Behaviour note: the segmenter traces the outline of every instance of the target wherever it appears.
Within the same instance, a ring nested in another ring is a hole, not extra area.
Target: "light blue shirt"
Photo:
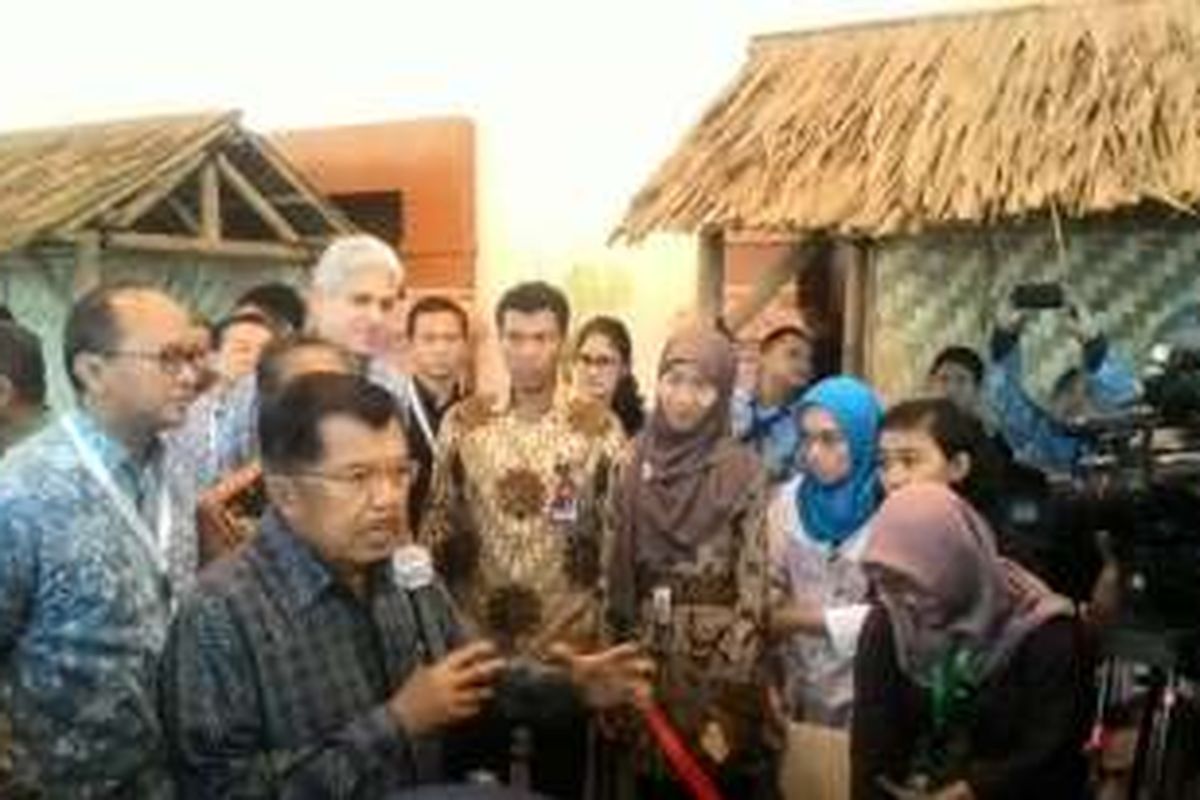
[[[731,409],[733,436],[758,453],[771,481],[776,483],[788,480],[799,471],[798,456],[799,435],[795,414],[795,402],[777,406],[763,406],[751,392],[739,388],[733,395]]]
[[[190,406],[184,424],[166,437],[172,470],[178,473],[189,495],[196,497],[223,477],[257,458],[258,452],[257,429],[260,402],[256,376],[250,373],[227,387],[213,390],[201,396]],[[373,383],[389,391],[395,398],[401,412],[407,414],[408,404],[407,378],[394,370],[381,360],[373,359],[367,362],[365,375]]]
[[[1023,370],[1020,345],[1018,341],[998,359],[991,360],[986,369],[983,384],[984,400],[1002,435],[1018,461],[1040,469],[1063,473],[1074,472],[1087,445],[1087,440],[1070,430],[1029,396],[1022,383]],[[1112,411],[1133,402],[1139,393],[1138,383],[1128,363],[1115,354],[1111,346],[1106,346],[1103,358],[1095,368],[1083,370],[1089,396],[1100,411]]]
[[[84,799],[112,794],[118,788],[140,797],[156,797],[166,788],[154,686],[157,662],[164,643],[171,605],[170,579],[160,565],[166,560],[172,570],[187,569],[186,551],[195,556],[195,540],[191,513],[172,513],[171,552],[159,561],[88,469],[60,420],[8,453],[0,465],[0,703],[11,718],[17,781],[42,786],[50,795]],[[121,444],[107,435],[87,413],[70,414],[80,437],[153,530],[164,474],[160,453],[139,467]]]

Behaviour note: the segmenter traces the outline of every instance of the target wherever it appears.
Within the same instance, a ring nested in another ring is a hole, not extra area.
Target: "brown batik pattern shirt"
[[[635,590],[637,598],[637,636],[654,653],[658,666],[655,695],[695,752],[704,754],[716,766],[753,755],[762,745],[766,629],[769,610],[781,601],[783,589],[770,568],[766,511],[769,491],[764,474],[752,482],[724,529],[704,540],[688,558],[653,566],[635,552]],[[614,526],[628,512],[616,504]]]
[[[429,502],[421,531],[470,626],[523,654],[540,654],[556,640],[586,643],[598,636],[600,550],[606,535],[605,509],[613,471],[626,443],[618,421],[606,407],[590,400],[561,397],[537,420],[520,419],[508,404],[479,395],[461,402],[447,414],[440,431]]]

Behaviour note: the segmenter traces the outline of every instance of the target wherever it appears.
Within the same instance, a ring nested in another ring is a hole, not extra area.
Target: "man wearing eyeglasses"
[[[0,464],[0,695],[13,727],[13,785],[0,788],[0,795],[84,798],[120,796],[153,798],[165,795],[169,784],[161,757],[161,737],[154,706],[155,669],[174,597],[186,589],[196,564],[192,515],[179,506],[180,497],[164,465],[161,433],[182,421],[200,378],[206,354],[204,337],[181,307],[158,291],[125,285],[99,289],[81,299],[71,311],[64,336],[64,362],[78,397],[78,406],[21,445]]]
[[[366,798],[444,778],[442,750],[449,729],[475,718],[491,698],[505,664],[488,641],[467,642],[431,566],[393,557],[409,540],[406,497],[418,468],[411,460],[395,406],[388,392],[357,375],[327,373],[300,377],[263,405],[259,428],[270,512],[247,547],[207,571],[175,620],[163,664],[163,714],[175,770],[185,797],[294,798]],[[620,647],[590,656],[568,656],[570,677],[597,704],[612,704],[644,669],[632,648]]]

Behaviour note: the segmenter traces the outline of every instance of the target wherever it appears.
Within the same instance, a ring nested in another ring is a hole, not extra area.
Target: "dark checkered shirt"
[[[435,737],[411,738],[392,721],[383,705],[424,657],[425,650],[409,594],[398,589],[383,565],[371,579],[369,601],[359,601],[340,584],[321,560],[273,514],[268,514],[257,537],[238,555],[217,563],[205,574],[173,624],[163,665],[162,694],[163,717],[181,794],[185,797],[287,797],[354,798],[375,797],[397,788],[439,779],[441,766],[440,742]],[[459,633],[448,604],[438,590],[435,619],[427,621],[450,646],[457,643]]]

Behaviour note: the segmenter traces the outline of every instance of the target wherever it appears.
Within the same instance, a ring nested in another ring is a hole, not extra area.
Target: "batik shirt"
[[[766,512],[769,494],[765,474],[753,479],[726,526],[699,543],[692,552],[668,563],[651,563],[635,550],[636,635],[656,659],[656,698],[695,752],[704,754],[716,765],[727,766],[762,754],[764,655],[766,651],[766,628],[769,609],[781,600],[783,589],[770,568]],[[614,506],[615,526],[621,526],[625,508]],[[614,630],[615,638],[623,638],[622,633]]]
[[[196,400],[190,407],[184,424],[167,438],[173,472],[177,471],[188,485],[190,495],[196,498],[226,475],[256,459],[258,452],[258,433],[259,397],[256,376],[250,373],[229,386],[214,388]],[[367,362],[366,376],[371,382],[386,389],[396,398],[398,406],[403,412],[407,407],[407,380],[377,358]]]
[[[421,529],[464,613],[479,632],[525,653],[539,653],[556,640],[588,641],[598,633],[599,552],[605,529],[603,508],[614,468],[626,441],[619,423],[609,410],[592,400],[560,398],[537,420],[521,419],[512,408],[486,397],[472,397],[453,407],[442,422],[430,500]]]
[[[0,702],[11,717],[14,740],[14,767],[18,784],[39,786],[53,796],[86,798],[110,795],[118,789],[136,797],[154,797],[162,771],[161,739],[154,698],[156,668],[169,619],[172,589],[153,545],[132,528],[86,466],[60,420],[11,451],[0,467]],[[81,438],[154,531],[164,473],[160,455],[140,466],[85,413],[72,413],[71,418]],[[178,575],[194,569],[195,541],[190,514],[173,509],[170,561]]]
[[[162,675],[163,714],[175,773],[185,798],[374,798],[410,785],[440,780],[441,744],[439,736],[411,737],[392,718],[384,705],[424,660],[435,658],[461,643],[449,602],[440,588],[431,583],[422,611],[415,610],[410,593],[400,590],[383,563],[369,575],[366,598],[355,597],[311,548],[286,527],[278,516],[268,511],[260,531],[243,550],[206,571],[192,596],[183,604],[171,630]]]

